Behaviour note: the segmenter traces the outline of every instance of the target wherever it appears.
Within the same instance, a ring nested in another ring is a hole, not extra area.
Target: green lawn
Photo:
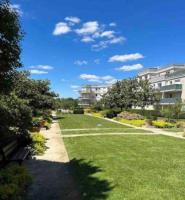
[[[93,117],[94,116],[81,115],[75,114],[77,115],[69,114],[65,114],[67,115],[63,115],[63,117],[60,121],[60,125],[62,129],[77,129],[94,128],[128,128],[128,127],[123,125],[112,122],[110,122],[106,120]]]
[[[91,116],[84,115],[80,115],[66,114],[67,115],[63,115],[62,119],[60,119],[60,126],[62,130],[62,134],[64,135],[75,134],[79,134],[98,133],[133,133],[135,132],[140,133],[150,133],[150,131],[145,131],[138,129],[132,128],[128,126],[123,125],[105,120],[106,119],[102,119]],[[88,129],[86,130],[69,130],[67,129]]]
[[[64,139],[67,150],[69,154],[71,167],[72,172],[77,182],[82,195],[82,200],[102,200],[106,199],[111,200],[185,200],[185,141],[183,140],[170,137],[153,135],[149,136],[133,135],[125,135],[123,136],[104,136],[88,137],[66,138]]]

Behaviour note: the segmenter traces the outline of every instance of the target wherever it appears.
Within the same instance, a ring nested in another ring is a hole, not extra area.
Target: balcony
[[[170,85],[162,86],[160,89],[161,92],[174,91],[182,91],[182,84],[172,84],[174,85]]]
[[[155,76],[151,77],[151,78],[150,82],[153,83],[165,80],[166,79],[165,75],[161,76]]]
[[[81,90],[80,93],[83,94],[91,94],[93,92],[90,90]]]
[[[181,99],[177,98],[163,98],[162,100],[161,98],[160,104],[165,105],[174,104],[179,101],[181,101]]]

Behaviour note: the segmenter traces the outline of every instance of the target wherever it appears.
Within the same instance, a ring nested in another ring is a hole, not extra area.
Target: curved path
[[[34,159],[26,161],[26,165],[30,171],[33,177],[33,182],[32,186],[28,189],[28,195],[27,199],[30,200],[79,200],[80,196],[77,190],[76,191],[76,186],[72,177],[69,172],[69,160],[67,152],[65,148],[63,140],[61,136],[61,131],[58,122],[55,121],[52,125],[51,129],[47,131],[41,131],[45,136],[48,140],[46,145],[48,148],[46,152],[43,156],[38,156]]]

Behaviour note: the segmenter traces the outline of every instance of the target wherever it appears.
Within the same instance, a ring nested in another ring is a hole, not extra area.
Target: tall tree
[[[152,88],[149,83],[150,82],[144,81],[139,81],[135,78],[131,79],[125,79],[121,81],[119,81],[115,84],[112,87],[104,96],[102,101],[106,107],[113,108],[129,109],[133,107],[134,106],[138,106],[142,108],[143,110],[147,105],[151,105],[156,101],[156,97],[154,92]]]
[[[147,106],[152,105],[158,101],[158,99],[155,93],[155,92],[150,84],[148,80],[139,80],[137,81],[138,87],[137,94],[136,92],[137,98],[136,96],[137,101],[135,105],[141,107],[143,109]]]
[[[11,7],[9,0],[1,0],[0,5],[0,91],[6,92],[10,89],[12,84],[11,82],[14,72],[14,70],[22,66],[20,59],[21,49],[20,43],[23,37],[23,34],[21,28],[19,19],[19,15],[16,10]]]

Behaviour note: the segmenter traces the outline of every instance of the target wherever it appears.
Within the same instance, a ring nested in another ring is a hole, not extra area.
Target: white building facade
[[[161,107],[172,105],[179,101],[181,102],[185,102],[185,65],[183,64],[175,64],[160,68],[149,68],[143,71],[138,74],[138,78],[141,80],[149,80],[149,81],[155,90],[159,95],[160,99],[159,105],[163,106]]]
[[[92,105],[96,102],[100,100],[101,100],[102,96],[106,93],[108,92],[108,88],[112,86],[102,85],[85,85],[87,86],[82,86],[79,92],[80,93],[79,102],[79,106],[84,107],[88,107]]]

